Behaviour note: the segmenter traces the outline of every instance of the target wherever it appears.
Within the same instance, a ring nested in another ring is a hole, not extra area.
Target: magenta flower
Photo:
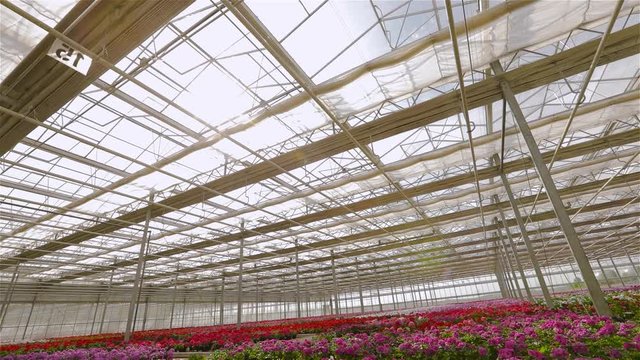
[[[598,330],[596,334],[598,336],[603,336],[612,335],[616,333],[616,327],[612,323],[608,322]]]
[[[479,355],[485,357],[483,356],[487,356],[488,352],[489,351],[485,348],[481,346],[479,346],[477,350],[478,350]]]
[[[588,354],[589,351],[587,346],[584,343],[578,342],[571,344],[572,349],[576,354],[580,354],[584,355]]]
[[[622,358],[622,353],[617,349],[611,349],[609,352],[609,357],[617,359]]]
[[[528,355],[537,360],[543,360],[547,358],[540,352],[536,350],[528,350]]]
[[[500,349],[498,352],[498,358],[501,359],[509,359],[515,356],[514,350],[511,348],[503,348],[505,349]]]
[[[566,349],[562,348],[555,348],[551,351],[551,355],[553,358],[560,359],[565,359],[569,356],[569,352]]]

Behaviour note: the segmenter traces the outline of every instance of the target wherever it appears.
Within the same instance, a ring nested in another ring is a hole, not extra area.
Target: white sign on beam
[[[68,44],[61,40],[56,38],[53,44],[48,51],[48,55],[56,60],[81,73],[86,76],[93,60],[88,56],[77,50]]]

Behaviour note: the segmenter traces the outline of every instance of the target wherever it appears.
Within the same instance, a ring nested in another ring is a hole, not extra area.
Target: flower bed
[[[620,320],[632,320],[636,322],[640,322],[640,286],[633,286],[627,288],[611,289],[605,293],[606,300],[610,307],[614,318]],[[553,298],[554,308],[567,309],[580,314],[591,314],[595,312],[591,298],[583,291],[570,292],[563,296]],[[537,302],[543,304],[542,299]]]
[[[334,337],[330,335],[316,341],[268,340],[257,344],[249,343],[231,346],[216,351],[209,357],[216,360],[267,359],[447,359],[572,359],[591,357],[605,359],[621,358],[628,359],[640,357],[640,335],[635,322],[615,323],[611,319],[594,316],[576,314],[567,310],[545,310],[529,315],[519,314],[490,319],[485,318],[464,320],[448,326],[432,326],[422,332],[411,322],[384,327],[373,333],[355,333]]]
[[[390,359],[560,359],[614,358],[640,359],[640,329],[637,324],[640,301],[640,288],[616,290],[606,295],[615,315],[613,319],[595,316],[586,295],[574,294],[555,300],[555,309],[547,309],[540,305],[511,300],[486,301],[444,306],[429,310],[403,314],[398,313],[357,317],[319,317],[302,319],[248,323],[238,328],[234,325],[145,331],[134,333],[129,347],[124,348],[122,334],[109,334],[52,339],[42,342],[0,346],[0,360],[30,359],[156,359],[157,353],[146,353],[140,349],[169,349],[177,351],[206,351],[211,359]],[[312,339],[295,339],[298,334],[317,334]],[[171,357],[169,352],[159,356]]]
[[[151,346],[134,345],[121,348],[112,349],[104,348],[92,348],[70,349],[50,353],[44,352],[32,352],[27,354],[7,355],[0,358],[3,360],[140,360],[173,359],[173,349],[168,349],[157,346]]]

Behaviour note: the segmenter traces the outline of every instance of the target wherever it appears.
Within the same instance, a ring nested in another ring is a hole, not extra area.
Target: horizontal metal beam
[[[212,246],[254,236],[260,234],[284,230],[300,224],[304,224],[342,215],[346,215],[351,211],[360,211],[403,200],[401,194],[394,193],[384,195],[352,203],[346,204],[342,207],[332,208],[313,213],[251,229],[251,231],[238,232],[186,245],[180,248],[169,249],[153,254],[149,254],[145,260],[150,261],[194,250],[200,250]],[[563,148],[557,157],[564,160],[591,153],[603,148],[618,146],[635,142],[640,135],[640,128],[629,132],[619,133],[573,145]],[[403,189],[406,195],[413,197],[472,183],[474,179],[473,173],[465,173],[414,187]],[[84,277],[110,270],[110,267],[98,266],[92,269],[66,275],[52,281],[57,282],[72,280],[80,277]],[[503,170],[508,173],[524,170],[532,167],[532,162],[526,158],[505,163]],[[292,254],[296,249],[285,248],[277,251],[244,257],[249,260],[288,254]],[[490,179],[499,176],[500,172],[496,166],[480,170],[478,178],[482,180]],[[331,247],[340,244],[341,240],[329,240],[313,246],[314,249]],[[135,264],[135,260],[123,260],[111,266],[121,268]],[[232,260],[212,264],[207,268],[235,264]],[[181,273],[202,270],[201,267],[183,268]],[[553,155],[553,152],[548,152],[544,154],[545,160],[549,161]],[[300,247],[299,251],[307,251],[309,246],[305,245]],[[423,225],[417,221],[416,225]]]

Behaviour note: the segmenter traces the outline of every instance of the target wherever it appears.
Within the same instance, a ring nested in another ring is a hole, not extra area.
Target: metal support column
[[[502,276],[506,290],[508,298],[515,298],[517,297],[515,293],[512,288],[512,284],[509,277],[509,271],[506,264],[499,247],[498,246],[497,241],[495,244],[497,252],[497,257],[499,265],[502,271]]]
[[[502,92],[504,98],[510,107],[517,126],[523,137],[538,175],[545,188],[548,197],[553,207],[561,227],[584,279],[596,310],[599,315],[604,316],[612,316],[611,311],[605,299],[604,294],[594,274],[586,254],[581,244],[553,180],[531,131],[514,94],[509,84],[500,77],[505,73],[502,67],[498,61],[491,63],[491,67],[494,73],[499,79]]]
[[[433,295],[433,305],[435,305],[438,303],[437,294],[433,280],[429,282],[429,287],[430,291]]]
[[[304,283],[305,292],[306,294],[305,301],[306,317],[309,317],[310,308],[311,300],[312,302],[311,296],[308,292],[307,282],[305,278]]]
[[[333,315],[334,315],[334,311],[333,298],[332,294],[330,293],[328,297],[329,297],[329,304],[330,314]]]
[[[98,332],[98,333],[102,333],[103,331],[104,322],[106,314],[106,311],[109,305],[110,297],[111,293],[111,289],[113,281],[114,272],[115,268],[112,268],[110,276],[109,284],[108,285],[107,294],[101,316],[100,326]],[[115,259],[114,263],[118,261],[116,260]]]
[[[92,322],[92,325],[90,330],[90,334],[91,336],[94,332],[95,325],[96,323],[99,310],[100,306],[101,294],[98,294],[96,305]]]
[[[621,275],[612,257],[610,256],[609,258],[618,277],[620,281],[622,286],[625,286],[624,280],[623,280]]]
[[[241,237],[240,241],[239,266],[237,298],[237,315],[236,326],[239,327],[242,321],[242,313],[243,301],[242,297],[243,287],[243,271],[244,241],[244,237]],[[242,220],[241,225],[241,230],[244,234],[244,220]]]
[[[338,289],[336,278],[335,267],[335,259],[334,250],[331,250],[331,257],[332,275],[335,300],[335,313],[336,315],[340,314],[339,300]]]
[[[626,249],[625,248],[625,253],[633,270],[638,282],[640,282],[640,274],[636,268],[636,267],[631,257]]]
[[[394,284],[392,281],[390,284],[391,296],[392,300],[393,310],[397,310],[396,297],[395,298]]]
[[[296,285],[296,298],[297,314],[297,318],[301,318],[301,311],[300,290],[299,268],[298,240],[299,239],[295,239],[294,243],[295,245],[295,263]]]
[[[410,291],[411,293],[412,305],[413,307],[417,307],[421,305],[421,300],[417,295],[414,288],[414,284],[410,283],[409,284]]]
[[[214,326],[216,323],[216,315],[217,295],[217,288],[218,287],[214,286],[212,288],[213,295],[212,293],[212,298],[211,321]]]
[[[458,293],[457,295],[455,280],[452,280],[451,283],[452,284],[451,288],[453,289],[454,295],[456,302],[459,300]]]
[[[416,294],[414,287],[414,284],[410,283],[409,286],[410,286],[411,296],[413,304],[413,308],[414,307],[422,306],[422,300],[419,293]]]
[[[20,264],[16,264],[9,286],[2,304],[0,308],[0,329],[4,323],[5,317],[12,299],[15,286],[18,280],[19,274],[19,268]]]
[[[170,321],[169,328],[172,329],[173,327],[173,323],[177,293],[178,277],[180,266],[178,262],[176,269],[176,271],[174,281],[174,290],[172,300],[171,308]]]
[[[186,306],[186,296],[184,297],[183,298],[182,314],[181,319],[181,327],[185,328],[185,321],[187,309]]]
[[[602,266],[600,260],[601,259],[596,259],[596,261],[602,273],[603,277],[605,280],[607,287],[611,288],[611,285],[605,270]]]
[[[222,277],[221,291],[220,310],[220,323],[221,325],[224,324],[224,313],[225,301],[224,297],[225,285],[225,278],[224,273]]]
[[[359,298],[360,302],[360,306],[361,314],[365,312],[364,306],[363,295],[360,276],[358,263],[358,259],[356,256],[355,260],[356,268],[356,275],[358,283]]]
[[[495,271],[496,278],[501,294],[502,298],[506,298],[510,297],[509,289],[507,287],[505,281],[503,272],[503,268],[501,263],[496,254]]]
[[[507,178],[501,168],[500,170],[500,175],[503,186],[504,187],[508,197],[510,205],[519,228],[521,236],[526,247],[529,258],[533,267],[547,307],[553,307],[553,302],[539,264],[532,244],[527,232],[526,227],[517,204],[510,185]],[[494,154],[494,162],[496,165],[500,163],[499,159]],[[503,218],[503,223],[506,224],[502,210],[503,209],[499,209],[500,213]]]
[[[408,308],[408,306],[406,296],[406,291],[404,287],[404,282],[402,281],[400,281],[401,292],[403,300],[404,306],[404,308]]]
[[[500,246],[499,241],[501,244],[502,238],[498,238],[498,234],[493,232],[493,237],[497,239],[494,243],[496,254],[496,259],[499,266],[504,283],[507,294],[507,297],[516,298],[517,296],[513,289],[513,285],[510,279],[509,274],[509,270],[506,257],[502,255],[502,250],[505,246]]]
[[[259,320],[259,311],[260,287],[259,277],[260,276],[256,275],[256,291],[255,310],[255,321],[258,322]],[[257,266],[254,263],[254,273],[258,274],[255,270]]]
[[[128,343],[132,335],[137,310],[143,279],[143,267],[145,263],[145,256],[148,245],[149,237],[149,225],[151,217],[151,210],[153,205],[154,195],[152,192],[149,196],[147,211],[145,221],[142,240],[140,244],[138,261],[129,306],[126,327],[124,337],[124,342]]]
[[[381,299],[380,290],[380,285],[378,267],[374,261],[373,266],[375,278],[376,288],[378,303],[379,307],[379,311],[383,311],[383,304]]]
[[[425,305],[428,307],[430,305],[429,296],[426,283],[428,282],[424,281],[422,283],[422,289],[424,293]]]
[[[31,301],[29,313],[27,318],[24,330],[22,336],[22,340],[24,341],[26,337],[27,330],[29,326],[30,322],[37,298],[37,293],[36,293],[33,298],[32,303]]]
[[[569,264],[573,273],[575,278],[579,278],[578,272],[575,269],[573,265],[574,264],[570,262]]]
[[[146,296],[145,299],[145,307],[143,315],[143,319],[142,326],[141,330],[144,331],[146,328],[147,319],[149,304],[149,296]]]
[[[532,302],[534,301],[522,264],[519,258],[518,250],[516,246],[509,228],[507,224],[503,213],[500,208],[499,210],[502,220],[502,226],[504,229],[517,265],[527,296],[528,300]],[[499,202],[497,196],[494,196],[496,203]],[[498,219],[494,218],[494,223],[499,223]]]
[[[516,275],[513,264],[511,263],[509,253],[504,243],[504,238],[499,227],[496,228],[496,229],[500,244],[505,255],[505,261],[510,271],[511,278],[514,284],[511,285],[515,285],[515,289],[517,290],[517,294],[520,299],[524,299],[524,297],[520,286],[519,281]]]

